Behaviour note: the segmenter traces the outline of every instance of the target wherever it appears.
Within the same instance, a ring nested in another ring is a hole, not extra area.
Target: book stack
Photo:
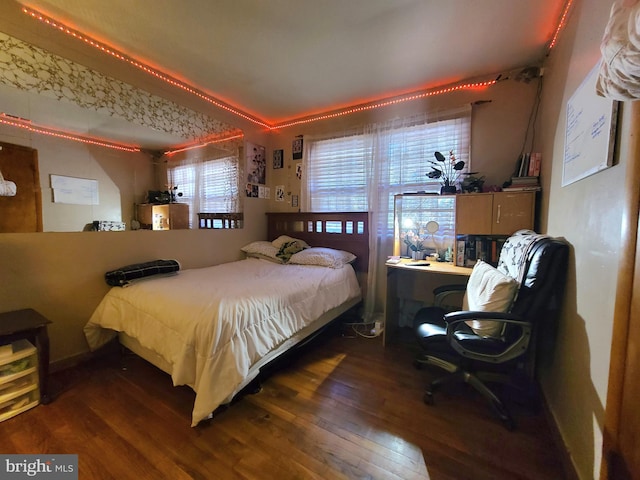
[[[511,184],[507,187],[503,188],[504,191],[539,191],[540,189],[539,179],[541,164],[541,153],[535,152],[533,153],[527,153],[520,156],[517,162],[514,174],[511,178]]]
[[[502,191],[539,191],[541,188],[539,184],[539,177],[535,176],[525,176],[521,177],[511,177],[511,183],[508,187],[504,187]]]
[[[478,260],[482,260],[494,266],[497,266],[501,250],[507,238],[505,237],[466,235],[458,235],[456,238],[456,266],[473,267]]]

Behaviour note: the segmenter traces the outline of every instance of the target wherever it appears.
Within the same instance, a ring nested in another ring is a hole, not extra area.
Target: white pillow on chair
[[[519,284],[514,278],[504,274],[489,264],[480,260],[475,264],[468,282],[463,302],[463,310],[505,312],[509,311],[515,297]],[[475,320],[471,320],[466,322],[477,335],[484,336],[499,337],[502,326],[501,322]]]

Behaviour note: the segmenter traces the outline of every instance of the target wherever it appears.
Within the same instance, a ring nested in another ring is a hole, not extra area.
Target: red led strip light
[[[203,143],[198,143],[198,144],[179,147],[165,151],[164,154],[170,156],[177,153],[190,150],[204,147],[212,144],[219,143],[236,139],[244,137],[244,134],[238,134],[238,135],[207,141]]]
[[[89,45],[124,62],[128,63],[137,68],[175,87],[179,88],[204,100],[218,107],[256,124],[270,129],[270,126],[262,121],[254,118],[219,101],[197,90],[193,87],[177,80],[138,61],[92,39],[34,10],[23,7],[22,11],[33,18],[38,20],[53,28],[84,42]]]
[[[220,108],[251,122],[271,130],[277,129],[324,120],[405,102],[442,94],[468,89],[484,88],[496,84],[497,80],[473,83],[467,83],[438,89],[380,102],[348,108],[333,113],[323,114],[306,118],[282,123],[274,125],[270,125],[263,121],[252,117],[219,101],[187,84],[177,80],[169,76],[88,37],[34,10],[25,7],[21,10],[28,15],[99,50],[133,66],[173,86],[181,89]],[[564,11],[553,37],[549,45],[549,50],[554,47],[559,33],[564,26],[568,12],[573,0],[567,0]],[[195,146],[187,148],[198,148]]]
[[[415,94],[408,96],[357,107],[353,107],[330,114],[325,114],[305,119],[296,120],[274,126],[270,129],[284,128],[296,125],[310,123],[315,121],[328,119],[350,114],[374,109],[400,103],[456,91],[467,89],[483,88],[496,84],[497,80],[473,83],[468,83]]]
[[[567,0],[565,6],[563,13],[551,41],[549,42],[548,50],[551,50],[555,46],[560,32],[565,25],[567,16],[570,8],[574,0]]]
[[[84,143],[129,152],[139,152],[140,148],[133,146],[129,146],[122,144],[111,143],[98,139],[79,135],[35,124],[29,120],[18,118],[4,113],[0,113],[0,123],[11,126],[24,129],[38,134],[42,134],[55,137]]]

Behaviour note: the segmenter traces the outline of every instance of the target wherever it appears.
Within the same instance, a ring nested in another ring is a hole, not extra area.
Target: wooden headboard
[[[369,241],[368,212],[308,213],[294,212],[290,213],[278,212],[268,212],[268,240],[272,241],[281,235],[286,235],[306,241],[309,245],[317,247],[325,247],[348,251],[356,255],[357,259],[354,263],[354,270],[362,272],[368,272],[369,248]]]

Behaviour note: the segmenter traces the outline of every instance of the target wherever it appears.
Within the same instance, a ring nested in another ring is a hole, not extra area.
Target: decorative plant
[[[404,237],[403,241],[407,245],[409,249],[415,252],[422,251],[424,247],[423,239],[418,235],[412,231],[408,231]]]
[[[166,185],[168,189],[168,190],[162,193],[166,194],[169,198],[169,202],[172,203],[176,202],[176,197],[182,197],[184,193],[176,191],[178,190],[178,186]]]
[[[183,197],[183,192],[177,192],[178,186],[166,185],[167,190],[163,191],[150,191],[150,197],[149,199],[150,203],[164,204],[176,202],[176,197]],[[154,197],[151,197],[152,193]]]
[[[439,179],[445,187],[454,186],[461,173],[461,172],[465,165],[465,161],[458,161],[455,156],[452,149],[449,153],[449,158],[447,159],[441,152],[437,151],[434,154],[436,160],[430,160],[429,165],[432,170],[426,174],[430,178],[435,179]]]
[[[482,192],[484,181],[484,176],[477,177],[475,171],[466,175],[461,184],[462,193],[467,192]]]

